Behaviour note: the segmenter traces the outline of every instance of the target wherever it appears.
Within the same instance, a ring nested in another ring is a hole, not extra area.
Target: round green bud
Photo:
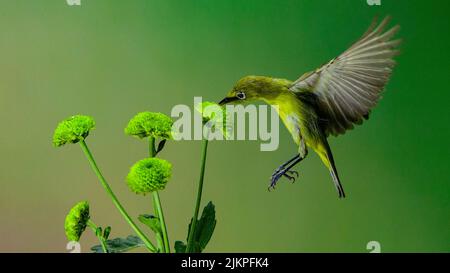
[[[139,161],[132,166],[128,175],[127,176],[126,181],[131,191],[140,194],[144,194],[155,191],[164,189],[171,175],[172,165],[167,161],[162,159],[156,158],[148,158]]]
[[[202,115],[203,123],[211,128],[215,128],[220,129],[222,133],[226,138],[230,135],[232,128],[231,123],[228,121],[225,107],[221,106],[214,102],[210,102],[206,101],[195,105],[195,109]]]
[[[67,143],[76,143],[83,140],[88,136],[91,129],[94,129],[95,125],[95,122],[92,117],[88,116],[80,115],[76,115],[60,122],[54,132],[53,139],[53,143],[55,147],[59,147],[64,145]]]
[[[217,113],[223,112],[222,113],[222,118],[225,118],[226,113],[224,108],[218,104],[214,102],[205,101],[196,105],[195,108],[202,116],[204,124],[211,120],[216,120],[218,116]]]
[[[141,112],[132,118],[125,129],[125,134],[136,136],[140,138],[152,137],[166,139],[171,139],[171,131],[173,122],[171,118],[166,115],[161,113],[149,112]]]
[[[65,232],[66,236],[69,241],[79,241],[82,234],[86,228],[88,221],[90,217],[89,212],[89,205],[87,201],[83,201],[78,203],[72,208],[68,214],[65,219]]]

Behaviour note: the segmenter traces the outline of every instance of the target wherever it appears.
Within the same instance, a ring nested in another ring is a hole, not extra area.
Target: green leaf
[[[155,233],[156,239],[158,243],[158,252],[162,251],[163,241],[162,231],[160,222],[158,218],[152,215],[145,214],[141,214],[138,218],[140,222],[146,225]]]
[[[166,143],[166,139],[161,140],[158,144],[158,146],[156,150],[156,154],[157,154],[161,151],[162,151]]]
[[[158,218],[152,215],[144,214],[143,214],[138,217],[138,219],[139,221],[144,224],[148,226],[151,230],[157,234],[163,233],[162,232],[160,222]]]
[[[193,235],[193,241],[192,252],[199,253],[203,251],[212,237],[216,225],[215,212],[215,207],[211,201],[204,208],[200,219],[197,221],[196,228]],[[189,235],[192,223],[192,218],[188,228],[188,233]],[[184,248],[179,244],[180,250]]]
[[[198,220],[195,232],[195,242],[197,242],[201,253],[206,246],[210,240],[213,234],[216,225],[215,212],[215,207],[211,201],[210,201],[203,210],[201,218]]]
[[[174,247],[176,253],[185,253],[186,251],[186,244],[184,242],[180,241],[176,241]]]
[[[95,232],[97,237],[99,237],[99,239],[102,235],[102,228],[101,227],[97,227]]]
[[[107,248],[110,253],[116,253],[125,252],[138,247],[145,246],[145,245],[140,238],[134,235],[129,235],[128,237],[124,238],[116,238],[111,240],[107,240],[106,243]],[[91,250],[96,253],[103,253],[103,249],[102,249],[101,245],[96,245],[92,247],[91,246]]]
[[[103,237],[106,241],[108,239],[111,231],[111,227],[109,226],[107,227],[106,227],[103,233]]]

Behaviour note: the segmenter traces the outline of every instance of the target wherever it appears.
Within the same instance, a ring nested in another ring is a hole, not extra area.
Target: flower
[[[140,138],[152,137],[166,139],[171,139],[171,130],[173,122],[172,119],[165,115],[166,114],[151,112],[141,112],[132,118],[125,129],[125,134],[136,136]]]
[[[171,175],[172,165],[167,161],[162,159],[156,158],[148,158],[139,161],[132,166],[128,175],[127,176],[126,181],[131,191],[132,191],[138,194],[144,194],[155,191],[164,189]]]
[[[89,205],[87,201],[83,201],[78,203],[72,208],[68,214],[65,219],[65,231],[68,241],[79,241],[82,234],[86,228],[88,221],[90,217],[89,212]]]
[[[210,128],[216,128],[216,126],[220,129],[225,138],[228,138],[232,130],[232,126],[228,121],[225,108],[214,102],[205,101],[196,105],[195,108],[202,116],[203,120],[203,124],[207,125]]]
[[[76,115],[60,122],[54,132],[53,139],[53,144],[56,148],[64,145],[67,143],[76,143],[85,139],[89,135],[89,131],[95,127],[95,122],[92,117],[88,116],[80,115]]]

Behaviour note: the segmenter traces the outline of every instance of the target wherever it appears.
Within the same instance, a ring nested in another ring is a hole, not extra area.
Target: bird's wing
[[[387,17],[379,25],[375,19],[369,28],[358,41],[336,58],[312,72],[306,73],[293,83],[289,90],[296,92],[313,92],[317,98],[317,106],[322,114],[322,118],[326,119],[325,133],[336,135],[345,133],[345,131],[353,128],[353,124],[361,124],[367,118],[370,111],[377,103],[381,96],[382,91],[390,76],[395,63],[392,58],[400,52],[396,48],[402,40],[391,40],[399,29],[398,25],[386,31],[385,28],[391,18]]]

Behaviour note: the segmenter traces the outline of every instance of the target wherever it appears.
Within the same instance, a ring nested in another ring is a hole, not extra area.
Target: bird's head
[[[247,76],[240,79],[235,85],[225,98],[220,101],[219,104],[222,105],[229,103],[242,103],[262,99],[273,89],[274,79],[269,77],[259,76]]]

